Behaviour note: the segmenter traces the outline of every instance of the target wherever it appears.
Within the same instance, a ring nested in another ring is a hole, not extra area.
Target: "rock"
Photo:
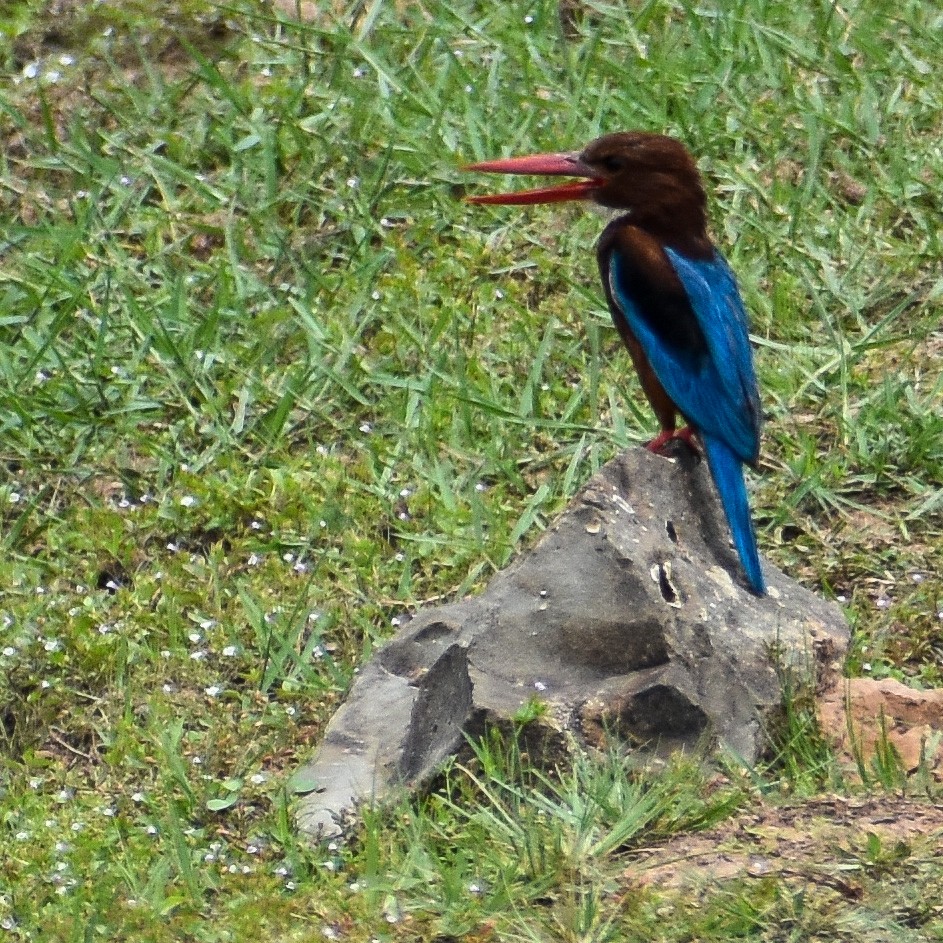
[[[422,611],[363,668],[304,776],[319,787],[302,800],[297,821],[310,836],[337,834],[339,818],[359,801],[384,796],[398,785],[422,783],[488,723],[507,725],[534,696],[546,707],[536,724],[563,749],[575,739],[595,746],[614,736],[630,746],[666,751],[712,741],[753,762],[764,748],[764,727],[782,703],[777,666],[785,663],[815,676],[838,669],[850,636],[840,608],[818,598],[771,566],[764,567],[770,595],[759,599],[748,591],[707,468],[680,442],[671,459],[633,448],[611,461],[592,478],[533,549],[496,576],[481,595]]]
[[[823,732],[836,750],[843,765],[855,777],[859,776],[858,761],[862,762],[868,772],[876,777],[874,763],[882,744],[889,744],[897,752],[903,772],[913,774],[922,766],[939,782],[943,782],[943,690],[916,690],[892,679],[854,678],[834,683],[818,702],[819,721]]]

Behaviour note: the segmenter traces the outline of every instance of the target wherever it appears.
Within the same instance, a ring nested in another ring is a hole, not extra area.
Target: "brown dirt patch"
[[[859,882],[867,873],[895,861],[913,857],[943,859],[943,805],[884,795],[865,799],[830,797],[804,803],[800,806],[780,808],[761,806],[758,810],[743,814],[710,831],[678,836],[659,847],[642,850],[624,874],[634,886],[666,890],[696,889],[715,882],[747,878],[796,878],[826,886],[853,900],[863,893]]]

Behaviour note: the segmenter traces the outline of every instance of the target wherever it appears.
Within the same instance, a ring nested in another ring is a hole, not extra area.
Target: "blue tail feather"
[[[737,551],[751,587],[757,595],[765,595],[766,587],[761,568],[743,473],[741,460],[723,441],[702,433],[701,437],[710,470],[728,521]]]

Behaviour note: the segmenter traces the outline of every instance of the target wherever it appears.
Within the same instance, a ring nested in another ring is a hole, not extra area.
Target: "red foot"
[[[645,447],[652,452],[656,454],[662,454],[665,447],[672,439],[682,439],[696,454],[701,455],[700,448],[694,440],[695,431],[691,426],[686,426],[680,430],[663,430],[654,439],[647,443]]]

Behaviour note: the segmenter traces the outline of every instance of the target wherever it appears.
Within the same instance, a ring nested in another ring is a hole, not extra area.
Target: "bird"
[[[674,438],[682,438],[697,451],[693,437],[704,451],[750,590],[759,597],[766,593],[742,466],[757,467],[760,446],[761,406],[745,307],[732,269],[708,236],[706,191],[694,158],[677,138],[646,131],[606,133],[577,152],[535,154],[473,163],[462,169],[474,172],[579,177],[562,184],[502,194],[471,195],[465,199],[474,204],[525,205],[579,200],[592,202],[617,212],[604,228],[597,245],[597,261],[610,313],[636,369],[643,390],[660,425],[660,433],[646,445],[657,454]],[[678,414],[687,425],[677,429]]]

